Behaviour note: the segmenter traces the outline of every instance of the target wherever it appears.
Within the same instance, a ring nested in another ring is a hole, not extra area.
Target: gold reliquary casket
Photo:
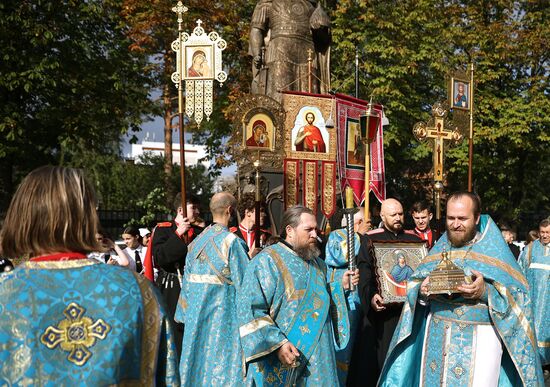
[[[436,267],[430,274],[428,294],[430,295],[435,294],[447,294],[460,293],[457,287],[465,283],[471,283],[471,278],[465,275],[464,271],[454,264],[448,257],[448,253],[445,249],[442,253],[443,258]]]

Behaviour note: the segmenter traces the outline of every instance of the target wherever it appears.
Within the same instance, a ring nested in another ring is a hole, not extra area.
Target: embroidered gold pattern
[[[452,369],[452,371],[456,378],[460,379],[463,374],[464,374],[464,370],[462,366],[458,365]]]
[[[437,367],[437,362],[436,364],[435,360],[432,360],[432,361],[429,366],[430,366],[430,367],[432,371],[432,372],[436,372],[435,371]]]
[[[92,355],[92,352],[88,349],[93,346],[98,339],[103,341],[112,328],[100,318],[94,322],[90,317],[84,317],[86,310],[76,303],[72,302],[65,309],[63,313],[67,318],[60,321],[57,327],[53,326],[49,326],[42,335],[40,339],[43,344],[50,349],[54,349],[59,345],[63,351],[70,352],[67,359],[78,366],[84,365]]]
[[[298,167],[298,162],[293,160],[287,160],[286,163],[286,174],[285,178],[286,190],[285,204],[287,208],[288,208],[297,204],[297,199],[296,201],[297,193],[297,186],[296,182]]]
[[[305,335],[307,333],[311,333],[311,332],[308,326],[306,325],[302,325],[304,326],[300,326],[299,329],[300,330],[302,335]]]

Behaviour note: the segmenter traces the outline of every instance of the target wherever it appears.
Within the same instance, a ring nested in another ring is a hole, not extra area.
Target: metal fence
[[[105,233],[113,240],[121,239],[121,235],[125,227],[133,220],[140,220],[145,214],[145,212],[135,209],[133,210],[98,210],[98,214],[100,221],[100,223]],[[145,227],[151,230],[157,223],[165,221],[171,220],[172,216],[168,214],[155,214],[154,220],[147,224],[131,224],[140,228]]]

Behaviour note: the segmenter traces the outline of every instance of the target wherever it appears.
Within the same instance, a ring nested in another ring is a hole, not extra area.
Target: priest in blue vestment
[[[340,385],[345,387],[354,345],[362,315],[361,303],[357,289],[355,291],[345,291],[350,323],[350,336],[348,344],[344,347],[336,350],[336,361],[338,377]],[[330,282],[343,280],[344,273],[348,270],[349,265],[347,239],[347,228],[331,231],[325,249],[325,262],[327,266],[327,280]],[[366,221],[364,217],[364,209],[360,208],[353,216],[354,226],[354,253],[356,257],[359,252],[360,246],[360,235],[364,235],[369,230],[370,220]]]
[[[350,334],[344,288],[349,288],[349,281],[358,284],[358,272],[345,271],[343,285],[338,281],[326,283],[326,264],[319,258],[320,250],[317,246],[316,219],[311,210],[301,206],[295,206],[286,211],[283,216],[281,241],[266,248],[252,260],[246,271],[238,297],[240,339],[244,354],[244,366],[247,371],[247,384],[258,386],[296,385],[301,386],[338,386],[336,367],[335,349],[347,346]]]
[[[481,203],[478,196],[468,192],[457,192],[449,196],[447,203],[446,226],[447,230],[413,274],[408,284],[407,295],[400,321],[395,331],[379,382],[380,386],[434,386],[438,385],[455,386],[540,386],[544,385],[540,360],[537,351],[528,284],[495,223],[487,216],[480,216]],[[443,256],[447,257],[469,277],[458,289],[460,293],[449,295],[430,295],[430,274],[441,260]]]
[[[23,257],[31,258],[8,273],[0,275],[0,386],[105,386],[110,385],[179,386],[176,348],[172,331],[160,294],[146,278],[125,268],[106,264],[87,258],[86,254],[102,249],[96,236],[99,223],[93,186],[86,181],[81,171],[62,167],[42,167],[30,173],[20,185],[10,205],[0,237],[2,254],[12,258]]]
[[[242,285],[242,278],[249,261],[247,246],[244,241],[228,230],[227,226],[236,209],[237,201],[230,193],[223,192],[213,195],[210,204],[210,210],[213,216],[213,224],[208,227],[189,245],[182,288],[176,311],[175,320],[185,325],[180,364],[180,373],[182,385],[195,386],[238,386],[244,384],[244,375],[242,365],[242,352],[239,340],[239,328],[237,318],[236,293]]]
[[[550,219],[543,219],[539,225],[539,239],[534,241],[523,250],[518,262],[520,266],[523,270],[530,286],[530,292],[533,303],[534,320],[538,350],[541,357],[542,365],[547,368],[550,363]]]

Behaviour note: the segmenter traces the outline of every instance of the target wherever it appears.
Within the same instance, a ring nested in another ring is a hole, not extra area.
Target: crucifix
[[[456,144],[462,140],[462,135],[457,128],[450,130],[445,127],[445,120],[448,112],[441,103],[437,103],[432,106],[432,118],[427,124],[423,122],[418,122],[413,129],[413,133],[416,139],[420,141],[427,139],[433,139],[433,153],[434,185],[437,228],[438,234],[440,234],[440,221],[441,217],[440,196],[443,189],[444,169],[445,141],[451,141]]]

